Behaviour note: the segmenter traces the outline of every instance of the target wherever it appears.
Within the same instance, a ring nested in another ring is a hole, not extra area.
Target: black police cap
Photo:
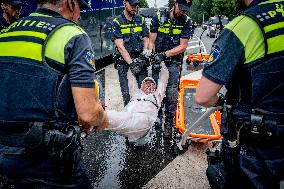
[[[176,4],[177,2],[178,4],[179,9],[186,12],[189,11],[190,7],[192,3],[192,0],[176,0]]]
[[[138,0],[128,0],[129,4],[132,5],[139,5],[140,3],[140,1]]]
[[[6,3],[14,7],[23,5],[24,3],[20,0],[1,0],[3,1],[0,0],[0,2]]]

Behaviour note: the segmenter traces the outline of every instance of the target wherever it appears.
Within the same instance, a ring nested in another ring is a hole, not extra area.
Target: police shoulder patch
[[[212,47],[209,58],[207,61],[208,62],[205,62],[204,66],[208,66],[215,62],[220,55],[221,54],[221,50],[219,46],[215,45],[213,46]]]
[[[85,57],[86,61],[94,67],[95,65],[94,55],[93,51],[89,48],[86,50]]]

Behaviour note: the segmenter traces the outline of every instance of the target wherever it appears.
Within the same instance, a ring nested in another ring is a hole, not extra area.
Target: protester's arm
[[[159,104],[160,106],[163,99],[165,96],[166,89],[168,82],[169,76],[169,72],[163,61],[161,64],[161,68],[159,80],[158,81],[157,92],[159,99]]]

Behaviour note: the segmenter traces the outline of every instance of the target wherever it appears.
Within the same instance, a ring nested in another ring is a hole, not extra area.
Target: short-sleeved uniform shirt
[[[139,53],[143,51],[144,44],[143,42],[143,38],[148,36],[149,34],[149,30],[146,25],[144,17],[135,14],[131,21],[126,19],[125,15],[121,14],[116,18],[114,19],[112,24],[113,30],[113,34],[112,39],[113,41],[117,39],[123,39],[125,48],[126,48],[129,53]]]
[[[74,28],[74,26],[64,26],[56,31],[51,37],[48,41],[46,48],[45,54],[47,62],[55,64],[59,70],[67,67],[68,69],[70,82],[72,87],[95,88],[94,80],[96,79],[95,70],[94,53],[91,46],[91,42],[89,36],[80,27]],[[57,17],[61,17],[61,15],[53,11],[46,9],[39,9],[35,12],[37,13]],[[52,49],[60,49],[61,47],[62,51],[59,51],[56,56],[52,53],[49,54],[49,52],[53,52]],[[61,34],[64,33],[64,35]]]
[[[204,65],[204,69],[202,74],[208,79],[216,83],[221,85],[225,85],[231,82],[234,77],[238,77],[239,71],[238,73],[238,68],[244,64],[248,64],[262,57],[264,57],[265,51],[264,39],[261,30],[256,22],[247,16],[242,15],[237,17],[228,24],[221,33],[219,37],[215,41],[212,46],[209,59]],[[260,0],[254,0],[248,8],[256,5]],[[244,49],[251,49],[249,52]]]
[[[192,24],[191,20],[188,16],[184,15],[177,19],[172,19],[170,18],[170,14],[167,10],[166,12],[162,11],[159,13],[161,13],[160,20],[157,13],[152,19],[150,27],[150,32],[153,33],[157,33],[157,37],[155,43],[155,49],[157,52],[161,52],[169,50],[179,45],[180,43],[180,39],[190,39],[190,37],[192,30]],[[163,33],[159,31],[159,27],[163,28],[166,24],[170,24],[171,25],[168,33]],[[174,32],[174,29],[181,30],[181,31]],[[163,24],[163,26],[160,25]]]
[[[244,81],[244,64],[248,65],[264,57],[265,53],[265,47],[263,35],[259,26],[254,20],[246,16],[242,15],[232,20],[222,31],[219,37],[214,42],[210,53],[209,60],[205,63],[202,75],[213,82],[221,85],[225,85],[228,90],[226,95],[228,100],[232,100],[232,102],[227,102],[234,104],[241,100],[238,104],[238,109],[245,111],[250,111],[251,88],[249,88],[249,83],[247,86],[239,84],[252,81]],[[258,2],[254,0],[250,6],[253,6]]]

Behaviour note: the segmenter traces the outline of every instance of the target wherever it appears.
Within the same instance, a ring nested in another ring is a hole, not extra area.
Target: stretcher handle
[[[200,117],[199,118],[197,121],[192,124],[193,125],[187,128],[186,129],[182,137],[181,144],[181,145],[185,145],[187,138],[188,135],[193,128],[199,125],[204,121],[213,113],[217,110],[221,108],[219,107],[209,107],[211,108],[207,108],[206,112]]]

